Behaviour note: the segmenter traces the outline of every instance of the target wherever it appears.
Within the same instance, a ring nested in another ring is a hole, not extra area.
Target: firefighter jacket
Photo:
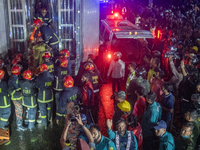
[[[71,75],[70,69],[71,71],[71,65],[69,69],[69,67],[62,67],[59,65],[60,66],[55,66],[55,70],[54,73],[55,77],[54,84],[54,89],[57,91],[62,91],[64,87],[63,86],[64,82],[63,84],[63,78],[67,75]]]
[[[50,73],[48,71],[44,71],[44,72],[40,74],[36,80],[36,86],[38,89],[38,102],[45,103],[47,103],[53,101],[52,83],[54,79],[54,76]]]
[[[35,82],[28,80],[24,79],[24,80],[19,81],[19,87],[21,88],[22,96],[22,105],[29,108],[35,108],[37,105],[35,94],[34,91],[35,93]]]
[[[41,26],[40,29],[42,39],[46,42],[45,43],[49,45],[50,47],[54,45],[59,43],[59,39],[56,34],[54,30],[48,26]]]
[[[68,88],[64,88],[64,89],[61,93],[59,101],[60,103],[60,107],[64,107],[65,108],[67,103],[70,101],[73,101],[75,105],[75,107],[78,111],[79,109],[79,105],[82,101],[82,94],[80,88],[79,88],[75,86],[74,87]]]
[[[8,96],[8,86],[6,82],[2,80],[0,80],[0,108],[5,108],[10,107],[10,98]]]
[[[48,62],[44,62],[44,64],[46,64],[48,66],[49,72],[50,73],[54,74],[54,64],[51,60]]]
[[[11,100],[21,100],[22,97],[20,93],[19,82],[18,84],[19,80],[19,76],[14,75],[10,75],[12,76],[9,78],[8,84],[9,90],[8,90],[11,97]]]
[[[52,21],[52,19],[51,19],[49,14],[48,11],[44,17],[41,13],[37,13],[33,18],[35,19],[39,19],[43,22],[43,26],[44,24],[45,26],[50,24]]]
[[[90,80],[92,84],[94,92],[95,93],[99,92],[100,88],[101,85],[103,81],[98,70],[96,68],[95,70],[90,72]]]
[[[33,50],[34,66],[38,66],[42,64],[43,63],[42,54],[42,53],[48,49],[46,44],[43,42],[39,42],[36,44],[32,44],[30,47],[31,50]]]
[[[94,106],[94,94],[92,85],[90,81],[89,81],[83,86],[82,91],[83,101],[83,105],[87,106],[91,107],[89,106]]]

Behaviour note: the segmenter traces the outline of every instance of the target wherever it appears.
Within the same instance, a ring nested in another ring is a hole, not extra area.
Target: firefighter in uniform
[[[40,10],[40,13],[35,13],[37,14],[33,17],[35,21],[35,19],[40,19],[40,20],[44,23],[42,24],[46,26],[51,24],[52,20],[53,19],[51,19],[46,7],[42,7]]]
[[[55,69],[55,77],[54,84],[55,96],[56,108],[56,112],[58,111],[59,103],[59,101],[60,95],[63,90],[63,79],[66,75],[70,75],[69,69],[68,66],[68,60],[66,58],[62,58],[61,63],[59,60],[58,64],[59,63],[58,67],[56,64]]]
[[[40,67],[40,73],[37,79],[36,80],[36,86],[38,89],[38,103],[41,115],[42,123],[45,127],[46,129],[47,125],[47,118],[49,122],[50,121],[51,109],[51,103],[53,100],[52,83],[54,79],[54,76],[50,73],[48,72],[48,68],[46,64],[42,64]]]
[[[49,51],[45,51],[42,55],[42,57],[44,61],[43,65],[44,64],[46,64],[49,70],[49,74],[50,73],[54,74],[54,65],[53,61],[50,60],[51,56],[51,53]]]
[[[64,89],[61,93],[59,101],[59,108],[57,112],[56,113],[56,123],[59,124],[59,121],[62,116],[65,116],[66,110],[66,104],[71,101],[73,101],[75,105],[75,107],[79,112],[80,108],[79,106],[82,101],[82,96],[81,89],[77,88],[79,87],[74,86],[74,81],[72,77],[67,75],[67,76],[64,77],[63,82],[64,80],[63,86],[64,84]]]
[[[16,120],[17,126],[17,130],[19,131],[23,131],[27,129],[22,126],[23,122],[22,118],[23,110],[21,98],[22,100],[22,98],[19,86],[19,77],[21,69],[22,69],[20,65],[16,65],[14,66],[13,66],[11,70],[12,74],[8,81],[9,93],[11,97],[11,100],[13,101],[15,108]]]
[[[9,78],[9,75],[6,67],[4,61],[0,59],[0,69],[4,71],[5,75],[4,73],[3,80],[7,82]]]
[[[22,94],[22,105],[26,107],[27,107],[28,111],[28,115],[29,121],[28,127],[31,131],[34,127],[35,123],[35,119],[37,108],[37,104],[35,94],[35,82],[31,81],[32,77],[32,72],[30,70],[26,70],[25,72],[24,70],[23,77],[23,81],[22,79],[19,83],[19,87],[21,88]]]
[[[95,105],[94,104],[95,110],[94,108],[95,112],[92,114],[94,115],[95,123],[99,122],[98,121],[98,117],[99,105],[100,98],[99,93],[101,85],[103,82],[103,81],[98,70],[96,69],[95,68],[93,64],[92,63],[89,63],[85,64],[85,70],[89,72],[90,74],[90,80],[92,84],[93,88],[94,95],[94,99]]]
[[[10,99],[8,95],[8,86],[6,82],[4,81],[3,80],[5,73],[3,70],[0,70],[0,128],[5,129],[7,129],[4,127],[8,125],[8,120],[10,116],[11,112],[11,106],[10,108],[11,104]]]

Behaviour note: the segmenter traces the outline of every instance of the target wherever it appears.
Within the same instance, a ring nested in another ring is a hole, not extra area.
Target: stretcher
[[[10,137],[9,130],[5,130],[1,128],[0,129],[0,145],[2,145],[10,141]]]

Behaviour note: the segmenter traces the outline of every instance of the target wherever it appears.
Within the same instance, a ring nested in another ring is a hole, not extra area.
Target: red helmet
[[[0,59],[0,68],[3,68],[4,64],[4,61]]]
[[[11,70],[12,74],[16,75],[20,75],[21,67],[18,65],[14,65],[16,66],[13,66]]]
[[[21,58],[19,58],[15,57],[12,62],[12,64],[13,66],[19,64],[17,63],[21,62]]]
[[[61,55],[67,58],[68,56],[69,58],[69,51],[66,49],[62,49],[60,52]]]
[[[42,64],[41,66],[40,64],[40,73],[41,73],[48,70],[48,66],[46,64]]]
[[[22,59],[22,54],[18,54],[14,57],[17,58]]]
[[[68,88],[73,87],[74,83],[74,81],[72,77],[68,75],[63,78],[64,83],[64,87]]]
[[[32,76],[32,72],[30,70],[26,70],[25,72],[24,70],[23,77],[24,79],[31,80]]]
[[[5,72],[2,70],[0,70],[0,78],[1,80],[4,76]]]
[[[85,65],[85,70],[87,71],[94,70],[94,65],[92,63],[88,63],[86,64]]]
[[[67,67],[68,63],[68,60],[66,58],[62,58],[61,61],[61,62],[60,66],[63,67]]]
[[[51,53],[48,51],[44,52],[43,52],[42,56],[43,60],[45,58],[51,58]]]
[[[43,23],[40,19],[35,19],[33,22],[35,25],[41,27]]]

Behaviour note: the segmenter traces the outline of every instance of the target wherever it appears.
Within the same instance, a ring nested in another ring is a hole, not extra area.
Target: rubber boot
[[[21,121],[17,123],[17,131],[22,131],[22,132],[28,129],[29,128],[23,127],[22,122],[23,121]]]
[[[40,124],[42,123],[40,110],[38,110],[38,114],[37,123]]]

